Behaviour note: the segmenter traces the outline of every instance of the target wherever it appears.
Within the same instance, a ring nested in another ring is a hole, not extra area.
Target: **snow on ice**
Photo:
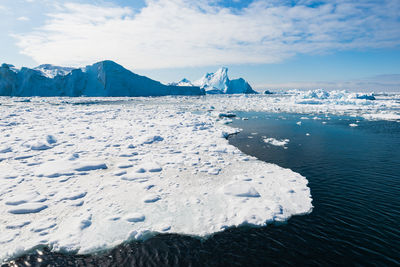
[[[252,111],[301,113],[310,118],[319,118],[325,114],[348,115],[373,119],[400,120],[398,96],[374,94],[374,101],[352,93],[340,92],[333,93],[292,91],[288,93],[267,95],[236,95],[189,97],[136,98],[18,98],[0,97],[1,120],[0,161],[0,259],[9,258],[39,245],[49,245],[54,251],[76,251],[86,253],[113,247],[129,239],[140,239],[159,232],[179,233],[203,237],[230,227],[246,224],[261,226],[273,221],[287,220],[291,215],[308,213],[312,210],[311,197],[306,178],[288,169],[260,161],[243,153],[228,143],[227,137],[239,130],[225,125],[228,118],[218,116],[222,114],[234,114],[238,111]],[[270,139],[269,144],[287,145],[288,140]],[[316,102],[303,103],[304,99]]]
[[[267,138],[263,140],[265,141],[264,142],[271,145],[275,146],[279,146],[284,147],[288,144],[290,140],[288,139],[284,139],[280,140],[273,138]]]
[[[0,108],[3,119],[0,124],[0,130],[3,137],[0,141],[1,155],[3,159],[0,163],[0,220],[1,244],[0,259],[13,257],[38,245],[49,245],[54,251],[76,251],[86,253],[112,247],[129,239],[140,239],[159,232],[180,233],[204,237],[232,226],[247,224],[262,226],[275,220],[284,220],[295,214],[309,213],[312,207],[310,191],[305,177],[293,172],[248,156],[229,144],[226,137],[238,130],[227,126],[219,116],[224,110],[198,112],[204,105],[204,99],[187,97],[91,99],[85,98],[30,98],[28,102],[15,98],[2,97],[0,101]]]

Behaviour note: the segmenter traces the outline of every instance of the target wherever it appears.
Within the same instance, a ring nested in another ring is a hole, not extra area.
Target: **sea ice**
[[[284,139],[280,140],[273,138],[265,138],[264,141],[265,143],[275,146],[279,146],[283,147],[288,144],[290,140],[288,139]]]
[[[247,224],[262,226],[275,220],[285,220],[294,215],[309,213],[312,208],[310,191],[305,177],[288,169],[260,161],[231,146],[226,138],[239,130],[225,125],[219,114],[228,114],[232,112],[247,111],[299,113],[306,117],[327,120],[326,114],[362,116],[366,119],[400,119],[400,105],[394,96],[373,95],[377,100],[359,99],[353,94],[345,92],[327,93],[322,91],[310,92],[293,91],[284,94],[262,95],[233,95],[198,97],[126,98],[16,98],[0,97],[0,112],[5,120],[1,121],[0,158],[0,259],[11,257],[28,250],[40,244],[51,244],[52,250],[73,251],[87,253],[112,247],[130,238],[139,239],[160,232],[178,233],[204,237],[227,228]],[[265,138],[270,145],[286,146],[290,140],[284,139]],[[48,149],[32,150],[38,143],[44,144]],[[317,100],[319,104],[298,103],[307,100]]]
[[[19,205],[12,208],[8,210],[9,213],[14,214],[23,214],[36,213],[42,211],[42,210],[47,208],[47,205],[40,203],[25,203],[20,205]]]

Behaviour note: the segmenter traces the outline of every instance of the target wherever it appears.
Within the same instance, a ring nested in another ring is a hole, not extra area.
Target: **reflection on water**
[[[313,198],[314,209],[311,214],[293,217],[286,223],[271,225],[261,228],[240,227],[226,230],[205,240],[172,234],[159,235],[145,241],[124,244],[106,253],[95,255],[71,255],[51,253],[44,249],[37,250],[16,260],[19,265],[56,265],[60,266],[77,265],[116,266],[244,266],[287,265],[400,265],[400,253],[400,123],[379,121],[359,121],[355,118],[332,117],[306,118],[301,115],[250,113],[238,113],[239,117],[232,125],[244,129],[241,133],[230,138],[230,142],[246,153],[293,170],[307,177]],[[265,143],[263,138],[290,139],[286,149]],[[240,120],[240,116],[250,118],[249,120]],[[351,123],[359,125],[355,127],[349,127]]]

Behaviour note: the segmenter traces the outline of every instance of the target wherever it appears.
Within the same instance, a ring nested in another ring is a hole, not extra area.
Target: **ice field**
[[[315,119],[324,114],[351,115],[367,119],[400,120],[400,95],[377,94],[375,100],[366,99],[363,94],[317,90],[307,92],[293,91],[284,94],[264,95],[134,98],[21,98],[1,97],[0,146],[0,259],[5,259],[21,254],[38,245],[48,245],[53,251],[87,253],[113,247],[127,240],[144,239],[157,233],[177,233],[203,237],[230,227],[246,224],[262,226],[269,222],[285,220],[291,216],[312,212],[312,199],[306,178],[290,170],[249,157],[228,143],[227,136],[241,129],[230,128],[228,124],[233,118],[219,117],[221,113],[240,111],[288,112],[292,113],[315,114]],[[280,145],[275,140],[269,139],[271,145]]]

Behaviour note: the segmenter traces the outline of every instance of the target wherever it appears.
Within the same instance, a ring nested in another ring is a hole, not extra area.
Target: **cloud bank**
[[[280,62],[297,54],[316,54],[344,50],[398,47],[400,42],[400,1],[394,0],[371,1],[337,0],[326,2],[308,0],[288,1],[255,1],[241,9],[226,8],[218,5],[216,0],[201,0],[197,1],[179,0],[148,0],[145,7],[136,12],[131,8],[127,7],[69,3],[62,4],[52,13],[48,14],[48,19],[44,25],[32,32],[15,35],[21,53],[32,58],[38,63],[50,63],[62,65],[79,66],[105,59],[114,60],[131,69],[149,69],[215,65],[226,64],[259,64]]]

